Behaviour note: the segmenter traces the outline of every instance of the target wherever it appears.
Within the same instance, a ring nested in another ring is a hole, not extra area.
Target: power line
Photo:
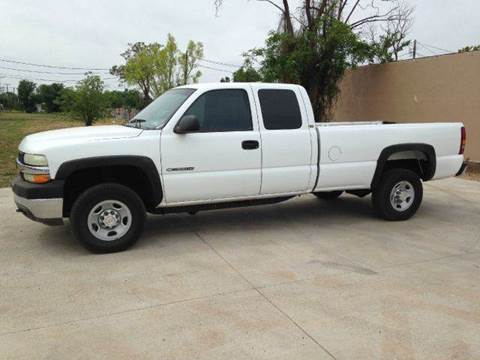
[[[7,78],[20,80],[39,81],[53,82],[62,83],[74,82],[78,81],[78,79],[76,80],[71,79],[67,80],[62,80],[54,79],[56,80],[51,79],[37,78],[24,77],[15,75],[5,74],[0,74],[0,76]]]
[[[242,66],[240,65],[236,65],[223,62],[211,60],[203,58],[202,58],[198,60],[213,64],[226,66],[228,67],[239,68]]]
[[[430,53],[434,55],[438,55],[436,53],[429,48],[422,44],[423,43],[418,42],[418,43],[422,48],[426,50]]]
[[[39,64],[20,61],[14,60],[10,60],[2,58],[0,58],[0,61],[10,63],[32,66],[48,68],[66,69],[69,70],[78,70],[105,71],[109,71],[109,69],[101,68],[96,68],[76,67],[72,67],[53,65]]]
[[[27,62],[16,60],[11,60],[3,58],[0,58],[0,62],[12,63],[30,66],[59,69],[74,70],[98,71],[108,71],[111,70],[106,68],[84,67],[80,67],[62,66],[56,65],[42,64]],[[225,66],[229,67],[238,68],[242,66],[238,65],[207,59],[203,58],[198,60],[201,61],[213,64]]]
[[[408,59],[412,56],[412,52],[410,51],[399,55],[399,59],[405,59],[409,58]]]
[[[446,49],[445,49],[431,45],[425,43],[421,43],[419,42],[423,47],[427,47],[430,48],[444,52],[450,53],[454,53],[454,51]]]
[[[39,81],[51,82],[62,83],[77,82],[80,80],[78,79],[71,79],[63,80],[55,79],[35,78],[24,77],[15,75],[5,74],[0,74],[0,76],[5,77],[3,78],[8,78],[20,80]],[[103,78],[102,81],[116,80],[116,78],[112,77],[108,78]]]
[[[46,64],[41,64],[9,59],[0,58],[0,62],[24,65],[29,66],[53,69],[80,70],[105,72],[111,70],[104,68],[95,68],[63,66]],[[76,76],[85,75],[85,73],[73,72],[58,72],[29,69],[22,69],[4,66],[0,66],[0,69],[22,72],[29,73],[56,75],[63,75]],[[1,74],[4,76],[13,79],[53,82],[63,83],[76,82],[80,80],[76,79],[70,79],[62,80],[58,79],[36,78],[35,77],[29,78],[17,75],[5,74]],[[239,69],[241,66],[213,60],[203,58],[198,61]],[[196,66],[206,69],[214,71],[232,74],[234,71],[206,65],[200,63]],[[110,78],[102,78],[103,81],[117,80],[114,76]]]
[[[15,68],[0,66],[0,70],[1,69],[16,71],[20,72],[37,73],[43,74],[62,75],[82,75],[82,76],[86,74],[86,72],[78,72],[74,73],[66,72],[54,72],[37,70],[23,69]]]
[[[233,71],[222,69],[212,67],[200,64],[198,64],[199,67],[204,68],[215,71],[226,73],[233,73]]]

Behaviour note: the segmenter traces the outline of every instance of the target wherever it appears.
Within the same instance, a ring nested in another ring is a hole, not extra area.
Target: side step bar
[[[157,208],[150,212],[154,214],[185,213],[194,214],[199,211],[204,211],[225,209],[229,208],[242,207],[273,204],[286,201],[296,196],[286,196],[280,197],[264,199],[245,200],[206,204],[197,205],[177,206]]]

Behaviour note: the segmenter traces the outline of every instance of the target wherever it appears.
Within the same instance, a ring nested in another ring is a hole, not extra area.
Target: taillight
[[[465,147],[466,143],[466,131],[465,127],[462,127],[461,130],[461,142],[459,152],[459,154],[464,154]]]

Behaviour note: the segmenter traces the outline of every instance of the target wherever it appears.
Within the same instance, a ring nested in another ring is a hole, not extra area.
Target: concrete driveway
[[[195,216],[177,215],[150,217],[143,237],[134,249],[123,253],[92,256],[75,243],[68,227],[49,227],[34,223],[16,213],[9,188],[0,191],[0,359],[90,359],[94,358],[161,359],[480,359],[480,182],[451,179],[426,184],[423,207],[414,219],[400,223],[385,222],[372,216],[369,197],[362,199],[346,196],[329,203],[308,196],[277,205],[200,213]]]

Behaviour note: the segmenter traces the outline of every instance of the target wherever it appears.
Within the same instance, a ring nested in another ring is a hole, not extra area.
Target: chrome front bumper
[[[50,225],[63,225],[63,220],[62,216],[63,210],[63,198],[39,199],[27,199],[14,194],[14,200],[19,212],[23,213],[24,215],[33,220]]]
[[[63,181],[55,180],[45,184],[35,184],[24,181],[21,176],[16,176],[12,182],[12,189],[14,196],[14,201],[17,207],[17,211],[22,213],[30,219],[50,225],[59,225],[63,224]]]

